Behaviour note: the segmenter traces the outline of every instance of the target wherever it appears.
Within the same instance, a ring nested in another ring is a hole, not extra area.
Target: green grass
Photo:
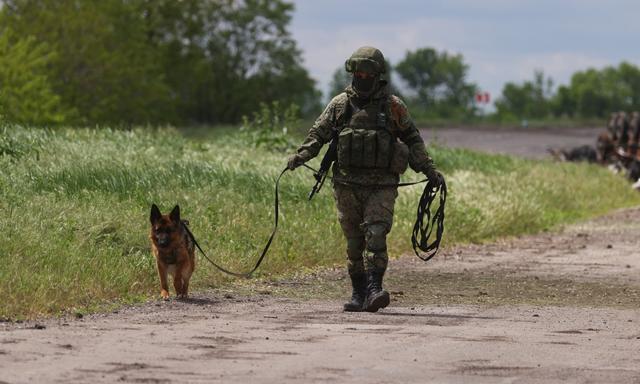
[[[0,128],[0,258],[0,318],[20,318],[71,311],[87,311],[117,302],[134,302],[157,296],[159,289],[148,237],[148,219],[151,202],[158,204],[165,213],[178,202],[195,235],[211,257],[233,270],[246,270],[253,264],[269,235],[273,224],[273,183],[285,164],[286,155],[250,147],[241,136],[229,129],[209,135],[183,133],[173,129],[139,129],[128,131],[105,129],[62,129],[54,131],[13,127]],[[554,226],[600,214],[612,209],[640,204],[640,195],[632,191],[625,180],[595,166],[538,162],[436,147],[429,150],[446,176],[450,191],[446,215],[444,246],[545,230]],[[311,203],[305,199],[313,181],[310,171],[300,169],[284,175],[281,185],[281,226],[266,260],[257,276],[272,277],[308,271],[320,266],[342,265],[346,256],[329,184]],[[422,186],[403,188],[398,198],[396,220],[389,239],[392,257],[410,251],[410,232]],[[230,283],[228,278],[200,259],[191,287],[196,290]],[[421,176],[409,172],[405,180],[417,180]]]

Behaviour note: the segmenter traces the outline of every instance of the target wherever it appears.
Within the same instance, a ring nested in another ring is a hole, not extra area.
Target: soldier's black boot
[[[367,277],[368,281],[367,290],[367,297],[365,305],[365,310],[369,312],[376,312],[380,309],[388,306],[390,302],[390,296],[388,292],[382,289],[382,282],[385,271],[385,268],[373,268],[367,272]]]
[[[344,304],[344,311],[353,312],[359,312],[363,311],[367,293],[367,278],[365,273],[355,273],[350,276],[352,284],[352,293],[351,302]]]

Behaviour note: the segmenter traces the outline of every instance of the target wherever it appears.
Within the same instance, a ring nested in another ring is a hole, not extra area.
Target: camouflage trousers
[[[397,187],[385,187],[381,188],[369,187],[348,186],[334,183],[334,197],[336,201],[339,222],[347,241],[347,250],[348,268],[350,275],[361,273],[374,268],[381,269],[387,269],[388,257],[386,242],[386,237],[392,226],[395,201],[398,194]]]

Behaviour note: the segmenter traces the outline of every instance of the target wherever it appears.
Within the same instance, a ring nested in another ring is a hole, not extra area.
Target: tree
[[[521,85],[513,83],[507,83],[503,88],[501,98],[495,102],[498,115],[503,117],[510,116],[521,119],[524,118],[543,118],[548,116],[551,110],[550,100],[552,96],[553,80],[549,77],[545,78],[543,71],[535,71],[533,81],[526,81]]]
[[[606,118],[611,111],[624,110],[640,110],[640,69],[634,65],[623,61],[617,67],[609,66],[599,70],[591,68],[584,71],[580,71],[573,74],[569,85],[565,87],[560,87],[553,101],[555,115],[578,115],[582,117],[588,117]]]
[[[572,97],[571,90],[568,86],[562,85],[558,87],[556,94],[552,97],[551,104],[551,110],[554,116],[559,116],[574,117],[576,113],[576,104],[574,98]]]
[[[415,95],[415,100],[423,106],[435,110],[444,117],[449,117],[463,113],[470,113],[474,112],[473,100],[477,87],[467,81],[468,65],[464,63],[463,55],[451,55],[446,52],[438,52],[431,48],[422,48],[412,52],[408,50],[404,59],[397,64],[395,68],[397,72],[406,83],[408,87]]]
[[[52,83],[51,88],[65,106],[78,111],[75,123],[121,123],[132,124],[173,122],[222,123],[237,122],[244,115],[256,110],[261,102],[279,101],[286,104],[296,102],[306,111],[317,108],[319,96],[306,70],[300,65],[301,55],[287,28],[290,22],[293,5],[281,0],[194,1],[155,0],[5,0],[0,11],[0,23],[15,32],[15,36],[34,36],[36,41],[45,43],[54,55],[48,67],[43,70]]]
[[[640,68],[627,62],[621,62],[617,68],[618,78],[618,82],[624,84],[624,86],[629,92],[625,94],[626,98],[624,101],[628,106],[629,109],[640,109]]]
[[[278,99],[282,104],[296,103],[306,112],[318,110],[319,94],[312,79],[301,65],[301,54],[287,28],[291,19],[292,5],[281,0],[206,1],[177,2],[173,0],[148,1],[146,11],[154,42],[163,53],[168,82],[179,97],[181,116],[201,122],[234,122],[253,111],[263,102],[268,103]]]
[[[61,105],[60,98],[53,92],[50,81],[46,74],[46,69],[50,62],[54,59],[54,55],[48,51],[46,45],[36,43],[35,38],[31,37],[16,39],[10,31],[4,30],[0,35],[0,116],[7,121],[24,124],[46,125],[63,123],[72,111],[64,111]]]
[[[613,84],[611,83],[613,72],[606,73],[593,69],[589,69],[585,71],[575,73],[572,77],[570,85],[571,94],[576,104],[576,110],[577,114],[583,117],[587,117],[596,116],[605,117],[619,101],[617,100],[619,91],[612,89]]]
[[[21,36],[34,36],[38,41],[46,43],[54,54],[47,74],[53,81],[52,88],[67,107],[76,109],[78,113],[75,123],[139,123],[172,121],[170,90],[164,82],[158,54],[147,42],[147,32],[136,2],[112,0],[104,1],[44,0],[7,0],[0,16],[0,21]]]

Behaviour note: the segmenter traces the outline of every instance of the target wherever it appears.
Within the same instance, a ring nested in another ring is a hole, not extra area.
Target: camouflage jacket
[[[392,133],[409,147],[409,165],[415,172],[424,172],[433,166],[433,162],[428,154],[423,140],[418,130],[410,117],[407,107],[401,99],[394,95],[389,95],[387,87],[384,83],[380,90],[373,95],[371,102],[376,102],[383,98],[388,98],[392,123],[391,127]],[[334,131],[343,119],[349,98],[357,101],[355,93],[349,86],[344,92],[334,97],[314,123],[302,145],[298,148],[297,152],[305,162],[317,156],[323,145],[331,140]],[[397,183],[398,175],[376,175],[373,171],[360,175],[342,175],[345,179],[367,184],[376,184]],[[334,177],[340,178],[340,174],[336,174],[337,169],[334,165]]]

